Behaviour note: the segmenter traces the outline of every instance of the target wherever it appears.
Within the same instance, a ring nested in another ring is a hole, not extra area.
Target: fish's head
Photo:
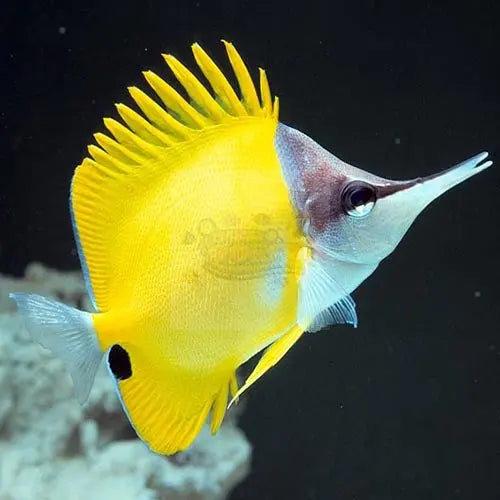
[[[280,123],[276,138],[276,147],[284,175],[304,233],[315,251],[336,262],[364,265],[372,269],[393,251],[416,218],[426,206],[446,191],[490,166],[492,161],[484,161],[488,153],[482,153],[443,172],[426,177],[405,181],[395,181],[382,178],[348,164],[328,152],[304,134]]]

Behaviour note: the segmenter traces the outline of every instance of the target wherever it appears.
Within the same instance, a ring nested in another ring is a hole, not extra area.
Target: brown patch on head
[[[305,208],[305,215],[309,220],[313,228],[318,231],[323,231],[329,222],[341,215],[341,211],[340,194],[347,178],[342,175],[336,174],[330,163],[324,162],[319,162],[316,168],[306,171],[303,176],[303,180],[307,198],[307,202]]]
[[[342,206],[341,194],[349,180],[360,177],[373,184],[382,179],[360,170],[344,162],[324,149],[304,134],[280,123],[278,129],[275,143],[283,174],[288,186],[291,198],[302,222],[303,231],[309,236],[325,231],[331,222],[339,219],[345,215]]]

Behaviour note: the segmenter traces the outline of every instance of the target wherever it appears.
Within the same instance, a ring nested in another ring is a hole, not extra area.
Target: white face
[[[408,181],[395,181],[384,179],[347,164],[322,148],[307,136],[280,123],[275,142],[285,179],[289,187],[292,200],[300,216],[304,230],[314,250],[341,268],[348,266],[352,275],[352,265],[365,266],[372,271],[380,261],[389,255],[395,248],[420,212],[435,199],[449,189],[490,166],[490,161],[484,162],[487,153],[480,154],[442,173]],[[348,283],[348,276],[338,276],[349,291],[361,283]]]

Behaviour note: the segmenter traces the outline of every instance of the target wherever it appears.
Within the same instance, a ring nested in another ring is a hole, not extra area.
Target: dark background
[[[495,2],[421,2],[415,7],[401,1],[272,3],[150,0],[136,1],[2,1],[0,24],[1,78],[0,121],[0,272],[21,275],[27,263],[36,259],[56,268],[71,269],[78,267],[67,209],[68,187],[73,170],[85,154],[93,132],[102,129],[101,117],[115,114],[113,102],[130,102],[125,86],[142,83],[141,70],[148,68],[169,75],[159,53],[166,50],[191,63],[189,44],[197,40],[226,68],[220,37],[234,42],[253,71],[259,64],[267,68],[272,88],[281,98],[281,120],[305,132],[344,160],[385,176],[404,178],[430,173],[449,166],[485,149],[496,159],[499,151],[499,8]],[[240,422],[254,447],[253,473],[235,490],[231,499],[500,499],[500,384],[499,291],[500,166],[495,166],[438,200],[415,225],[393,256],[355,294],[361,324],[357,330],[340,327],[304,338],[287,357],[246,395],[247,408]]]

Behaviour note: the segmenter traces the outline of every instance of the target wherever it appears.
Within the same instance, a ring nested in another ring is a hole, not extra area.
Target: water
[[[126,85],[143,85],[140,71],[147,68],[169,75],[159,53],[170,51],[192,67],[188,44],[197,40],[219,62],[224,60],[219,38],[233,40],[251,68],[266,67],[273,92],[280,96],[280,120],[305,132],[343,160],[386,177],[409,178],[438,171],[484,150],[497,154],[499,118],[496,5],[442,7],[425,3],[413,8],[371,1],[356,6],[326,3],[296,9],[290,6],[197,2],[170,4],[163,2],[43,2],[4,5],[1,125],[0,209],[0,273],[20,277],[29,263],[37,261],[57,270],[77,270],[78,264],[67,207],[68,186],[75,165],[82,160],[93,131],[102,130],[102,116],[115,116],[113,102],[128,102]],[[244,396],[244,406],[237,423],[252,446],[251,474],[243,467],[230,499],[493,499],[499,497],[500,381],[498,226],[499,169],[497,165],[445,195],[419,218],[396,252],[354,294],[358,307],[359,329],[339,326],[301,339],[280,363]],[[45,498],[78,498],[92,490],[104,498],[139,498],[144,492],[134,479],[148,476],[152,490],[168,499],[163,477],[175,477],[173,472],[151,478],[156,464],[126,458],[141,453],[104,379],[84,417],[70,393],[68,380],[49,355],[20,340],[13,353],[3,342],[0,351],[0,369],[17,399],[7,405],[7,389],[0,393],[0,408],[9,407],[0,432],[0,498],[33,498],[36,484],[53,482],[61,487]],[[31,267],[29,284],[2,283],[2,292],[17,286],[34,291],[53,289],[64,299],[85,305],[78,276],[60,278]],[[22,335],[12,316],[3,314],[4,335]],[[51,478],[56,454],[70,468],[59,480]],[[77,434],[56,438],[71,449],[56,450],[51,437],[67,427]],[[203,462],[203,454],[178,458],[181,464]],[[27,475],[26,466],[36,456],[38,461]],[[54,387],[62,391],[57,406],[54,400]],[[121,445],[104,453],[110,440]]]

